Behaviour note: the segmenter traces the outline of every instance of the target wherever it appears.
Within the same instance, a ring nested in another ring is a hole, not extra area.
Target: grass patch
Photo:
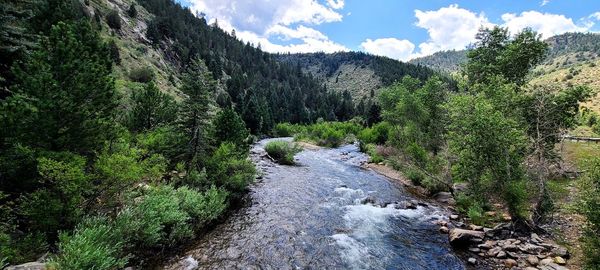
[[[279,163],[286,165],[291,165],[295,164],[294,159],[295,154],[301,151],[301,148],[297,144],[285,141],[272,141],[266,144],[265,149],[269,155]]]

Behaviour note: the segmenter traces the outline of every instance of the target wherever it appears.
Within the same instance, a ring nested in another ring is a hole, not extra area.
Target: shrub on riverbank
[[[303,126],[284,123],[282,124],[278,124],[273,131],[273,135],[286,137],[289,136],[294,136],[295,140],[311,142],[321,146],[330,147],[338,147],[348,140],[349,137],[358,135],[363,128],[363,127],[354,122],[319,122],[315,124]]]
[[[581,180],[581,184],[580,188],[581,192],[580,206],[579,208],[581,213],[585,216],[587,221],[584,228],[584,232],[582,240],[584,248],[586,268],[584,269],[600,269],[600,158],[595,158],[588,162],[586,175]]]
[[[285,141],[273,141],[266,144],[265,149],[269,155],[279,163],[286,165],[294,165],[294,155],[302,150],[301,148],[296,144]]]

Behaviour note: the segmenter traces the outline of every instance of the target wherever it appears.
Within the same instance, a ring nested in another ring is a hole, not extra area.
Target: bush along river
[[[291,138],[264,139],[253,146],[252,157],[262,175],[251,187],[248,197],[248,206],[238,209],[222,223],[200,238],[187,252],[170,260],[164,269],[465,269],[463,262],[452,252],[447,235],[440,234],[435,223],[446,219],[447,213],[443,209],[416,202],[414,197],[393,181],[373,171],[359,167],[369,157],[358,151],[357,145],[348,145],[334,149],[304,150],[296,155],[297,166],[287,166],[275,164],[265,156],[264,145],[271,140],[291,140]]]

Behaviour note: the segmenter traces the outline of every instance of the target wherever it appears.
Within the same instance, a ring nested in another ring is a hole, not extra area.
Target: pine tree
[[[32,54],[22,67],[15,68],[16,84],[12,89],[13,95],[2,102],[4,132],[12,140],[30,146],[56,151],[72,151],[85,154],[101,146],[104,141],[110,138],[114,127],[114,116],[116,105],[116,95],[109,50],[107,46],[86,21],[75,24],[59,23],[53,27],[49,37],[42,43],[41,48]]]
[[[217,142],[217,146],[224,142],[229,142],[233,143],[239,147],[246,145],[246,140],[249,135],[249,133],[242,118],[231,108],[227,108],[218,113],[214,121],[215,131],[215,139]]]
[[[130,125],[133,131],[140,131],[152,129],[161,125],[168,124],[175,120],[177,113],[176,101],[170,96],[161,92],[154,83],[149,82],[142,91],[133,93],[133,107],[131,112]]]
[[[181,90],[187,97],[184,101],[181,107],[181,126],[187,137],[188,145],[186,161],[189,169],[201,169],[209,151],[211,122],[211,108],[214,102],[213,97],[217,87],[217,82],[213,79],[212,75],[202,60],[194,60],[188,68],[183,76]]]

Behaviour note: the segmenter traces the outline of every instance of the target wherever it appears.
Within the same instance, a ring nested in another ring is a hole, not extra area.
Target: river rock
[[[543,241],[536,233],[532,233],[530,238],[533,243],[538,244],[542,243]]]
[[[470,248],[468,249],[470,252],[477,253],[481,252],[481,249],[479,248]]]
[[[482,226],[474,225],[476,224],[471,224],[470,226],[469,224],[469,229],[472,230],[479,231],[483,231],[483,227]]]
[[[476,259],[471,257],[472,258],[468,258],[468,262],[471,264],[475,265],[477,261]]]
[[[476,247],[483,249],[491,249],[496,243],[497,242],[490,240],[488,240],[483,243],[484,244],[480,244]]]
[[[548,265],[553,263],[553,259],[551,258],[544,258],[546,259],[542,259],[539,263],[539,265]]]
[[[533,266],[537,266],[539,264],[539,260],[536,256],[532,255],[528,255],[526,259],[526,260],[529,264]]]
[[[375,198],[374,198],[370,196],[367,197],[361,200],[361,204],[375,204]]]
[[[464,192],[468,187],[468,184],[463,182],[464,183],[454,183],[452,188],[454,193]]]
[[[568,270],[568,268],[559,265],[554,263],[549,263],[549,264],[539,267],[539,270]]]
[[[560,265],[564,265],[566,264],[566,260],[563,258],[559,256],[556,256],[554,259],[554,261],[555,263]]]
[[[552,254],[553,256],[557,256],[565,258],[569,258],[570,256],[569,252],[566,248],[558,246],[557,246],[552,249]]]
[[[452,220],[457,220],[459,216],[454,214],[453,214],[448,217]]]
[[[449,229],[445,226],[441,226],[439,229],[440,232],[444,234],[448,234],[449,233]]]
[[[518,264],[516,260],[512,259],[506,259],[505,261],[504,259],[504,264],[508,269],[509,267],[509,269],[513,267],[518,266]]]
[[[544,248],[543,247],[527,243],[526,244],[520,245],[519,248],[522,252],[525,252],[529,254],[537,254],[544,250]]]
[[[524,270],[538,270],[538,268],[532,267],[525,267]]]
[[[480,231],[467,230],[463,229],[458,229],[454,228],[449,231],[449,240],[451,245],[458,247],[462,247],[467,246],[471,243],[475,242],[480,241],[484,238],[484,233]]]
[[[497,255],[496,256],[497,258],[502,259],[507,257],[506,252],[504,251],[499,251]]]
[[[46,267],[45,263],[37,262],[28,262],[30,263],[20,264],[22,265],[10,266],[6,267],[5,270],[44,270],[47,268]]]
[[[455,205],[456,203],[451,193],[447,192],[439,192],[435,194],[434,193],[433,197],[437,202],[450,205]]]
[[[416,205],[408,201],[402,201],[395,204],[395,208],[398,209],[416,209],[417,207]]]

